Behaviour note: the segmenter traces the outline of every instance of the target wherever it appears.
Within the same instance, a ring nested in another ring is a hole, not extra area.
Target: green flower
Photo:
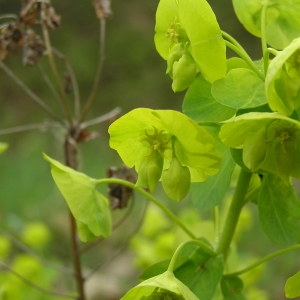
[[[158,6],[156,15],[155,38],[155,43],[157,51],[167,62],[167,72],[173,80],[172,88],[175,92],[184,90],[192,83],[197,73],[201,72],[205,79],[212,82],[225,76],[226,70],[226,47],[216,18],[209,4],[204,0],[161,0]]]
[[[259,170],[263,170],[285,178],[290,176],[300,178],[300,122],[276,113],[247,113],[231,119],[227,121],[221,126],[220,137],[223,143],[231,148],[243,149],[243,159],[244,163],[251,171],[255,172]]]
[[[153,110],[145,108],[138,108],[128,113],[117,120],[109,127],[110,141],[110,147],[117,151],[125,164],[130,167],[134,167],[139,174],[137,184],[138,186],[147,187],[153,191],[158,181],[161,179],[165,191],[171,199],[180,200],[188,193],[190,182],[198,182],[206,180],[207,177],[216,173],[219,169],[220,159],[215,149],[215,142],[210,134],[196,123],[180,112],[169,110]]]
[[[121,300],[152,299],[158,300],[162,299],[167,300],[200,300],[186,285],[184,285],[181,281],[177,279],[171,271],[166,271],[166,272],[146,280],[142,282],[127,292],[121,299]]]
[[[287,115],[291,115],[295,109],[300,108],[300,38],[297,38],[274,58],[270,64],[267,72],[265,85],[269,105],[272,110]]]

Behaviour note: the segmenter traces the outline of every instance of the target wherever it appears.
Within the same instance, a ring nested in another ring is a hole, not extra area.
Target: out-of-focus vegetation
[[[26,238],[26,232],[30,222],[44,222],[51,231],[51,240],[45,242],[38,252],[55,261],[65,261],[65,266],[70,266],[68,243],[68,225],[65,218],[67,209],[56,189],[50,176],[48,165],[42,160],[42,152],[50,153],[58,159],[63,159],[63,139],[65,134],[59,129],[29,131],[0,136],[0,141],[8,143],[10,148],[0,156],[0,228],[22,239],[31,248],[30,236]],[[125,112],[136,107],[167,108],[180,109],[182,94],[174,94],[171,89],[169,77],[165,76],[165,64],[156,53],[153,40],[155,12],[158,1],[152,0],[136,0],[126,1],[116,0],[112,2],[113,16],[107,23],[105,63],[100,87],[94,107],[89,117],[93,118],[105,113],[118,106]],[[62,16],[62,26],[52,34],[52,43],[67,57],[74,68],[82,97],[86,97],[92,84],[98,52],[98,24],[91,1],[61,1],[55,0],[54,4],[58,13]],[[117,299],[119,291],[124,292],[132,283],[127,273],[136,275],[136,271],[132,271],[132,256],[122,250],[128,241],[124,237],[124,231],[128,236],[139,226],[139,221],[133,218],[119,228],[115,236],[102,244],[83,258],[88,270],[97,260],[102,267],[96,276],[96,280],[104,282],[112,296],[102,295],[102,299]],[[47,124],[48,117],[0,70],[0,131],[6,128],[41,122]],[[107,137],[107,124],[99,124],[92,129],[100,133],[100,137],[82,145],[80,155],[80,168],[90,175],[99,177],[104,176],[106,168],[111,165],[120,165],[120,161],[116,154],[109,149]],[[251,55],[259,57],[259,42],[245,32],[234,16],[230,1],[211,0],[209,2],[215,11],[222,29],[229,32],[240,40],[246,49],[254,49]],[[21,268],[36,268],[36,273],[45,276],[45,286],[52,284],[56,275],[47,266],[42,273],[40,264],[21,255],[24,251],[15,244],[3,239],[0,243],[0,256],[11,255],[12,267]],[[268,299],[284,299],[279,294],[288,275],[284,270],[292,271],[293,261],[297,257],[292,257],[281,265],[273,264],[264,271],[262,289],[267,289],[272,293]],[[47,101],[52,101],[51,96],[37,69],[23,66],[19,56],[10,55],[6,62],[29,86]],[[254,226],[243,234],[243,247],[251,252],[264,253],[270,245],[264,236],[258,237],[255,232],[257,224],[256,216],[252,215]],[[17,12],[20,7],[20,0],[0,0],[0,14]],[[136,198],[136,214],[141,217],[144,203]],[[279,271],[280,277],[274,282],[268,282],[268,274]],[[97,286],[92,280],[88,287],[92,290]],[[34,295],[30,299],[50,299]],[[121,213],[116,213],[116,219],[121,219]],[[141,258],[145,250],[139,249]],[[104,280],[110,279],[110,285]],[[117,263],[112,259],[117,256]],[[113,279],[114,274],[119,280]],[[122,273],[122,267],[127,271]]]

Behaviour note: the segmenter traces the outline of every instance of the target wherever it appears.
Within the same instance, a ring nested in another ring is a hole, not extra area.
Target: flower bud
[[[190,172],[188,167],[181,165],[175,156],[171,162],[171,163],[169,168],[163,171],[162,176],[162,183],[165,193],[172,199],[178,201],[182,200],[186,196],[189,191],[191,178],[190,177]]]
[[[157,151],[153,151],[150,155],[146,156],[142,161],[138,171],[138,179],[136,185],[140,187],[148,187],[151,193],[152,192],[153,192],[161,176],[163,165],[163,158],[159,152]]]
[[[197,68],[193,60],[187,55],[183,55],[178,61],[174,62],[172,75],[173,79],[172,88],[174,92],[182,91],[189,87],[193,81],[195,77],[197,72]]]

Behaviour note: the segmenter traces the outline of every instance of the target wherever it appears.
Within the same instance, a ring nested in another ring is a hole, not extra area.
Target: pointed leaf
[[[78,228],[81,240],[85,242],[100,236],[108,237],[111,232],[111,218],[108,200],[96,190],[96,181],[86,175],[68,167],[63,165],[62,164],[46,155],[43,156],[51,165],[51,172],[54,180],[57,186],[64,197],[72,213],[78,224]]]

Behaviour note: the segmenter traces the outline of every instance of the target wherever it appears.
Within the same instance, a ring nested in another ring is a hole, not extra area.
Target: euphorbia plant
[[[161,0],[157,8],[155,31],[155,44],[158,52],[166,62],[167,74],[171,76],[173,92],[187,90],[183,103],[183,113],[167,110],[136,109],[124,115],[110,126],[110,146],[117,151],[125,164],[134,168],[138,174],[137,184],[118,179],[89,179],[83,189],[92,189],[86,194],[87,200],[79,204],[76,190],[71,187],[76,182],[79,186],[83,174],[68,169],[49,158],[53,171],[53,176],[71,208],[80,205],[80,216],[76,221],[81,222],[82,213],[92,205],[97,208],[91,218],[84,218],[86,235],[94,238],[96,233],[106,236],[108,232],[109,216],[100,212],[104,218],[96,218],[95,212],[105,208],[105,201],[97,199],[95,189],[98,184],[107,183],[122,184],[141,193],[157,205],[186,232],[191,241],[177,248],[169,263],[159,263],[148,272],[152,276],[143,276],[145,280],[127,293],[123,299],[218,299],[244,299],[241,275],[274,257],[289,251],[300,249],[300,204],[292,183],[292,178],[300,178],[299,144],[300,132],[299,110],[300,104],[300,33],[299,2],[294,0],[261,1],[257,0],[232,0],[238,18],[248,31],[261,39],[262,59],[254,61],[234,38],[221,30],[213,11],[206,0]],[[167,196],[177,201],[184,199],[190,190],[193,204],[202,209],[219,209],[227,194],[234,168],[240,172],[222,229],[216,233],[216,242],[211,244],[194,233],[151,194],[160,181]],[[257,207],[261,224],[266,234],[274,243],[282,245],[283,249],[267,255],[248,267],[241,269],[235,265],[230,265],[230,252],[241,211],[250,199]],[[286,281],[285,295],[291,298],[300,296],[300,282],[298,273]],[[237,56],[226,58],[226,48],[233,50]],[[98,227],[102,225],[105,231],[93,230],[96,219]],[[250,188],[256,192],[250,197],[248,192]],[[75,218],[79,210],[74,209]],[[64,180],[71,177],[76,180]]]

